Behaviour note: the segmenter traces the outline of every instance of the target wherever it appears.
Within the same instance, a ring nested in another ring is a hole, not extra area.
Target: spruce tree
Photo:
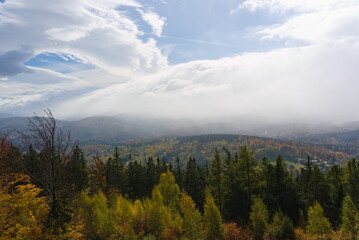
[[[329,170],[327,176],[326,175],[326,180],[328,183],[330,191],[330,199],[329,214],[329,218],[334,228],[338,227],[340,223],[340,220],[341,208],[344,197],[345,191],[344,193],[343,174],[342,168],[338,165],[333,165]]]
[[[179,157],[176,158],[176,163],[175,167],[173,171],[174,176],[176,180],[176,182],[179,186],[181,190],[182,190],[184,186],[183,187],[184,183],[184,175],[182,167],[180,161]]]
[[[221,157],[217,148],[215,148],[213,157],[212,157],[211,161],[209,177],[209,186],[217,205],[218,205],[220,211],[222,211],[223,195],[223,161]]]
[[[199,208],[202,210],[205,197],[205,180],[203,175],[203,171],[201,169],[197,164],[195,158],[190,157],[188,162],[187,163],[184,180],[184,190],[185,190],[187,194],[189,194]]]
[[[244,196],[241,197],[239,203],[241,207],[242,205],[242,210],[240,214],[244,221],[247,222],[249,219],[250,210],[252,203],[252,199],[257,187],[257,184],[259,180],[257,175],[257,171],[255,170],[257,166],[257,162],[254,156],[254,152],[246,146],[241,146],[238,155],[237,166],[235,169],[238,173],[238,178],[235,180],[239,183],[238,187],[242,189]]]
[[[69,160],[66,165],[66,170],[65,174],[66,176],[66,180],[68,183],[71,190],[78,193],[84,190],[85,190],[88,185],[88,175],[85,157],[83,152],[79,146],[76,146],[73,151],[72,155],[70,156]]]
[[[112,157],[110,157],[106,163],[106,179],[108,191],[113,191],[121,193],[124,193],[125,187],[125,169],[123,160],[120,158],[120,154],[117,146],[116,146]]]

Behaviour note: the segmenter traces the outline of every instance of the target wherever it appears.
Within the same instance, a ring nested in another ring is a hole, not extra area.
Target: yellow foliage
[[[45,239],[47,238],[44,232],[44,223],[48,214],[49,208],[44,197],[38,197],[41,191],[41,190],[34,185],[29,183],[29,178],[25,175],[16,174],[5,180],[2,178],[0,185],[0,240],[9,239]]]

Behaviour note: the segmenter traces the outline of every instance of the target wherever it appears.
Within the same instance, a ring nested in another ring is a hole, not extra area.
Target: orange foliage
[[[246,229],[239,228],[235,223],[231,222],[232,223],[228,223],[224,224],[224,240],[249,240],[250,238],[250,234],[248,230]]]

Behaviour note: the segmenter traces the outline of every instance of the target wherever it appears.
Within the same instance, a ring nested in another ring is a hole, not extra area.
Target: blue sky
[[[134,7],[121,6],[116,9],[122,11],[137,23],[140,30],[145,33],[138,37],[146,42],[149,38],[155,38],[157,42],[157,46],[163,49],[164,54],[168,54],[168,60],[171,65],[197,60],[216,59],[223,57],[235,56],[244,52],[259,51],[266,51],[283,46],[283,42],[279,41],[264,41],[251,37],[250,28],[254,28],[261,25],[275,24],[286,17],[286,14],[272,14],[265,11],[261,11],[257,13],[252,13],[244,10],[231,14],[231,10],[235,9],[241,1],[223,1],[213,0],[205,2],[202,0],[193,1],[169,1],[165,2],[159,1],[141,1],[142,4],[166,19],[163,28],[161,36],[154,36],[150,25],[141,19],[141,14]],[[50,63],[51,61],[54,65],[67,63],[74,64],[74,62],[69,62],[53,54],[43,54],[33,58],[24,64],[31,66],[47,68],[54,70]],[[71,66],[69,69],[60,72],[67,73],[74,70]]]
[[[355,0],[148,0],[69,0],[57,1],[35,0],[9,0],[0,4],[0,112],[26,116],[50,107],[59,118],[76,118],[97,115],[140,114],[172,118],[230,118],[261,119],[268,122],[295,121],[350,121],[359,120],[359,114],[355,110],[359,105],[354,97],[358,88],[359,24],[359,2]]]

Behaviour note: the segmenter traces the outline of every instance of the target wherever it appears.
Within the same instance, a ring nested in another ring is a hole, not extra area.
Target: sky
[[[359,59],[359,0],[353,0],[65,0],[59,1],[37,0],[0,0],[0,114],[28,116],[47,108],[51,109],[55,117],[63,119],[75,119],[93,116],[111,116],[123,114],[165,118],[230,119],[258,120],[271,122],[332,121],[358,121]]]

